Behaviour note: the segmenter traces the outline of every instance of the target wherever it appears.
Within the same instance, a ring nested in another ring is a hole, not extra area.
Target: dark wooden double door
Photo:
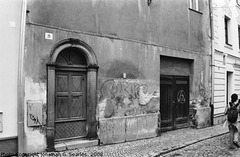
[[[188,127],[189,115],[189,78],[187,77],[173,76],[161,76],[160,83],[160,101],[161,121],[161,131],[166,131],[181,128]]]
[[[71,139],[85,137],[86,135],[86,119],[87,115],[86,102],[86,74],[85,72],[73,71],[62,71],[58,70],[60,71],[56,71],[55,98],[55,141]]]

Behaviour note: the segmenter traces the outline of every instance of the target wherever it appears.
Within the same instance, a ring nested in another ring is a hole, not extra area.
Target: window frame
[[[225,14],[224,19],[224,26],[225,40],[225,44],[231,46],[232,46],[230,43],[231,39],[230,41],[231,32],[230,34],[230,29],[229,24],[230,26],[230,21],[231,19],[227,16]]]
[[[238,25],[238,49],[240,49],[240,25]]]
[[[200,12],[199,0],[189,0],[190,2],[190,6],[189,7],[190,9],[195,11]]]

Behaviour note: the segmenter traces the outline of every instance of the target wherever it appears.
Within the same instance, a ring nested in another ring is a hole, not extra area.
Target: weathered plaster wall
[[[135,140],[140,139],[155,137],[158,135],[158,121],[159,113],[152,113],[154,114],[149,114],[133,116],[120,117],[116,118],[100,119],[99,122],[99,128],[98,132],[100,141],[100,144],[105,144],[116,143]]]
[[[42,82],[34,82],[30,75],[29,76],[25,78],[25,104],[24,109],[25,107],[24,122],[24,130],[26,139],[25,147],[27,148],[26,152],[40,152],[45,150],[46,146],[45,132],[46,116],[46,84]],[[30,101],[28,100],[35,101],[42,101],[43,109],[43,115],[39,115],[42,116],[43,120],[40,125],[41,126],[32,127],[28,127],[27,119],[28,121],[29,117],[27,117],[27,101]]]
[[[98,78],[98,97],[99,104],[106,102],[111,102],[111,105],[125,106],[114,116],[136,115],[137,114],[158,112],[159,108],[159,85],[160,67],[159,48],[152,46],[120,40],[116,40],[94,36],[75,33],[68,31],[54,29],[28,24],[26,32],[26,48],[24,61],[25,81],[25,100],[39,100],[43,102],[43,107],[46,103],[46,65],[50,58],[50,53],[53,46],[59,41],[68,38],[76,38],[85,42],[93,49],[97,56],[99,68]],[[46,117],[43,116],[43,125],[38,127],[29,127],[25,125],[26,144],[29,151],[42,151],[46,145],[45,129]],[[45,32],[53,33],[53,40],[45,40]],[[110,86],[115,86],[120,89],[116,91]],[[140,93],[140,86],[143,86],[142,96]],[[140,100],[145,100],[140,98],[145,96],[146,100],[139,103]],[[25,103],[25,119],[27,112],[27,108]],[[46,115],[46,111],[44,106],[43,109],[43,114]],[[126,73],[126,79],[122,79],[124,73]],[[128,113],[123,113],[123,110],[128,111]],[[114,98],[110,93],[115,94]],[[148,110],[145,106],[149,105]],[[134,109],[139,110],[135,112]]]
[[[159,83],[158,81],[137,79],[118,79],[100,78],[98,84],[98,101],[99,103],[97,107],[97,118],[95,118],[99,120],[99,128],[98,133],[101,144],[105,144],[122,142],[145,138],[155,137],[159,132],[160,121],[159,120],[160,100]]]
[[[206,42],[203,42],[203,36],[202,31],[206,32],[206,25],[201,18],[209,14],[204,10],[203,15],[189,10],[189,5],[187,0],[178,1],[168,0],[162,0],[152,1],[149,7],[146,0],[130,0],[126,1],[104,0],[90,0],[68,1],[66,6],[66,0],[28,0],[28,9],[30,12],[28,15],[29,22],[74,30],[78,30],[84,32],[96,33],[96,34],[142,41],[159,45],[167,46],[179,49],[187,49],[196,51],[200,51],[204,49]],[[205,9],[206,8],[207,0],[200,1],[200,5]]]
[[[174,75],[189,76],[190,94],[189,92],[190,100],[190,105],[192,104],[194,107],[207,106],[209,103],[211,95],[211,81],[209,68],[210,66],[211,57],[208,55],[203,55],[195,53],[185,52],[183,51],[171,50],[163,48],[160,51],[161,56],[159,57],[161,58],[160,63],[161,63],[160,67],[160,71],[161,75]],[[204,101],[202,104],[200,103]]]
[[[204,85],[208,85],[206,71],[209,58],[204,56],[209,52],[205,50],[206,46],[206,37],[202,36],[202,31],[206,31],[205,27],[201,18],[201,14],[192,13],[188,8],[187,0],[183,1],[163,0],[153,1],[148,7],[147,0],[130,0],[126,1],[104,0],[90,0],[68,1],[66,5],[66,0],[28,0],[28,7],[27,23],[26,40],[26,49],[24,61],[25,83],[25,90],[27,93],[25,100],[41,100],[46,104],[46,63],[48,63],[52,47],[58,42],[67,38],[75,38],[85,42],[92,48],[96,55],[99,67],[98,76],[98,99],[100,112],[97,116],[104,118],[139,114],[153,112],[157,112],[159,90],[160,68],[160,55],[196,60],[192,68],[193,73],[190,92],[191,98],[199,97],[199,93],[196,89],[200,86],[199,78]],[[33,144],[37,146],[28,151],[35,151],[35,148],[42,149],[41,145],[45,146],[45,132],[42,127],[32,128],[26,126],[25,130],[27,145]],[[141,93],[139,88],[148,86],[147,90],[143,90],[142,96],[146,96],[144,104],[147,106],[152,103],[154,110],[146,111],[152,107],[144,109],[141,105]],[[45,32],[53,34],[53,40],[48,40],[44,38]],[[31,91],[31,87],[36,88],[37,92]],[[124,73],[126,73],[126,79],[122,79]],[[203,54],[203,58],[197,58]],[[42,114],[47,114],[44,110]],[[39,136],[41,140],[37,140]]]
[[[197,128],[202,128],[207,127],[211,125],[211,117],[210,119],[211,115],[211,108],[209,107],[205,107],[203,108],[199,108],[196,113],[196,118],[198,125],[197,123]]]
[[[26,45],[27,49],[26,51],[32,53],[26,53],[25,58],[25,65],[26,75],[30,75],[33,79],[34,82],[46,82],[46,63],[48,63],[50,55],[50,52],[54,44],[61,40],[68,38],[76,38],[81,40],[87,43],[93,49],[96,54],[99,65],[99,77],[118,78],[122,78],[125,72],[127,78],[136,79],[151,79],[159,82],[160,59],[159,58],[160,48],[153,46],[121,40],[117,40],[106,38],[99,37],[92,35],[86,35],[69,31],[60,30],[37,26],[31,25],[27,25],[27,30],[28,30],[26,34],[27,38]],[[44,34],[46,32],[53,33],[53,40],[46,40]]]
[[[119,117],[129,115],[136,115],[146,113],[156,113],[159,109],[159,98],[160,54],[166,54],[180,57],[185,53],[188,59],[198,58],[198,55],[188,53],[180,51],[154,46],[122,40],[105,38],[92,35],[87,35],[80,33],[70,31],[39,26],[28,24],[26,34],[26,40],[25,65],[24,65],[26,80],[25,90],[27,93],[25,100],[42,100],[45,105],[46,101],[46,64],[48,63],[52,47],[59,41],[68,38],[77,38],[87,43],[93,50],[96,54],[98,61],[99,69],[98,78],[98,92],[99,112],[97,116],[100,118]],[[44,125],[41,127],[32,128],[26,126],[25,130],[27,145],[31,145],[33,144],[37,147],[29,147],[29,151],[36,151],[35,148],[39,150],[41,145],[43,150],[46,143]],[[148,90],[143,90],[144,95],[148,100],[142,107],[140,101],[141,101],[139,90],[141,86]],[[53,40],[49,40],[45,39],[44,34],[46,32],[53,34]],[[194,69],[197,67],[202,66],[202,62],[196,62]],[[195,78],[201,78],[201,73],[196,69],[197,74]],[[192,88],[198,87],[199,82],[193,82]],[[36,96],[36,92],[30,90],[31,86],[36,88],[38,97]],[[126,79],[123,79],[123,73],[126,73]],[[46,114],[45,110],[42,114]],[[40,137],[41,140],[36,140]],[[42,118],[44,122],[46,119]],[[102,90],[106,90],[103,93]],[[104,112],[102,108],[105,108]]]

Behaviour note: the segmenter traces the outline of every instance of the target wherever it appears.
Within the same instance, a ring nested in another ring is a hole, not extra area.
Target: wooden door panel
[[[188,126],[188,121],[186,120],[187,121],[179,122],[177,123],[175,127],[175,129],[187,128]]]
[[[74,138],[82,137],[86,136],[86,73],[82,72],[62,71],[57,71],[56,74],[56,92],[55,115],[55,140],[71,139]]]
[[[188,125],[189,106],[189,91],[188,86],[189,88],[188,79],[189,78],[176,78],[175,85],[175,98],[176,102],[175,107],[176,107],[175,118],[175,122],[176,128],[187,127]]]
[[[55,117],[56,121],[63,120],[69,119],[68,118],[68,105],[65,105],[69,103],[68,90],[68,81],[69,79],[68,74],[64,73],[60,73],[62,74],[58,74],[56,78],[56,96]]]
[[[71,91],[71,117],[74,118],[78,118],[85,119],[86,117],[86,95],[86,85],[85,87],[86,81],[86,75],[79,75],[76,73],[72,73],[71,77],[72,81],[71,88],[70,93]]]
[[[189,105],[189,86],[188,77],[168,76],[163,76],[162,78],[161,76],[160,87],[160,102],[161,122],[161,130],[164,131],[170,130],[178,128],[187,127],[188,125]]]
[[[60,120],[64,120],[68,119],[68,106],[65,104],[68,104],[69,100],[68,97],[66,97],[58,96],[56,100],[56,108],[55,113],[56,117],[56,121]]]
[[[57,81],[56,79],[57,87],[57,92],[65,92],[67,95],[68,89],[68,75],[66,74],[60,74],[58,75],[57,76]]]
[[[162,78],[161,81],[160,90],[161,88],[160,95],[160,103],[161,121],[161,130],[164,131],[170,130],[173,129],[173,123],[172,125],[173,120],[172,111],[172,94],[173,90],[172,85],[172,80],[168,78]]]
[[[80,76],[72,75],[72,91],[70,92],[81,92],[82,91],[82,87],[81,89],[82,85],[82,76]]]
[[[160,107],[162,114],[162,120],[168,120],[168,121],[172,119],[172,112],[171,101],[172,87],[169,85],[161,85],[162,92],[161,93],[161,99],[160,104],[161,102],[161,109]]]
[[[83,107],[82,100],[82,96],[74,96],[72,97],[71,112],[71,118],[86,118],[84,117],[83,116]]]

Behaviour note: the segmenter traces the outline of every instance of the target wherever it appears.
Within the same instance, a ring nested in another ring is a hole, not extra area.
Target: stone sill
[[[140,117],[152,115],[157,115],[160,113],[151,113],[147,114],[142,114],[130,116],[116,117],[107,118],[103,118],[99,119],[99,121],[103,121],[106,120],[104,121],[111,119],[121,119],[132,118],[136,117],[134,118]]]
[[[228,44],[224,44],[226,45],[224,47],[229,49],[232,50],[233,50],[232,45]]]

